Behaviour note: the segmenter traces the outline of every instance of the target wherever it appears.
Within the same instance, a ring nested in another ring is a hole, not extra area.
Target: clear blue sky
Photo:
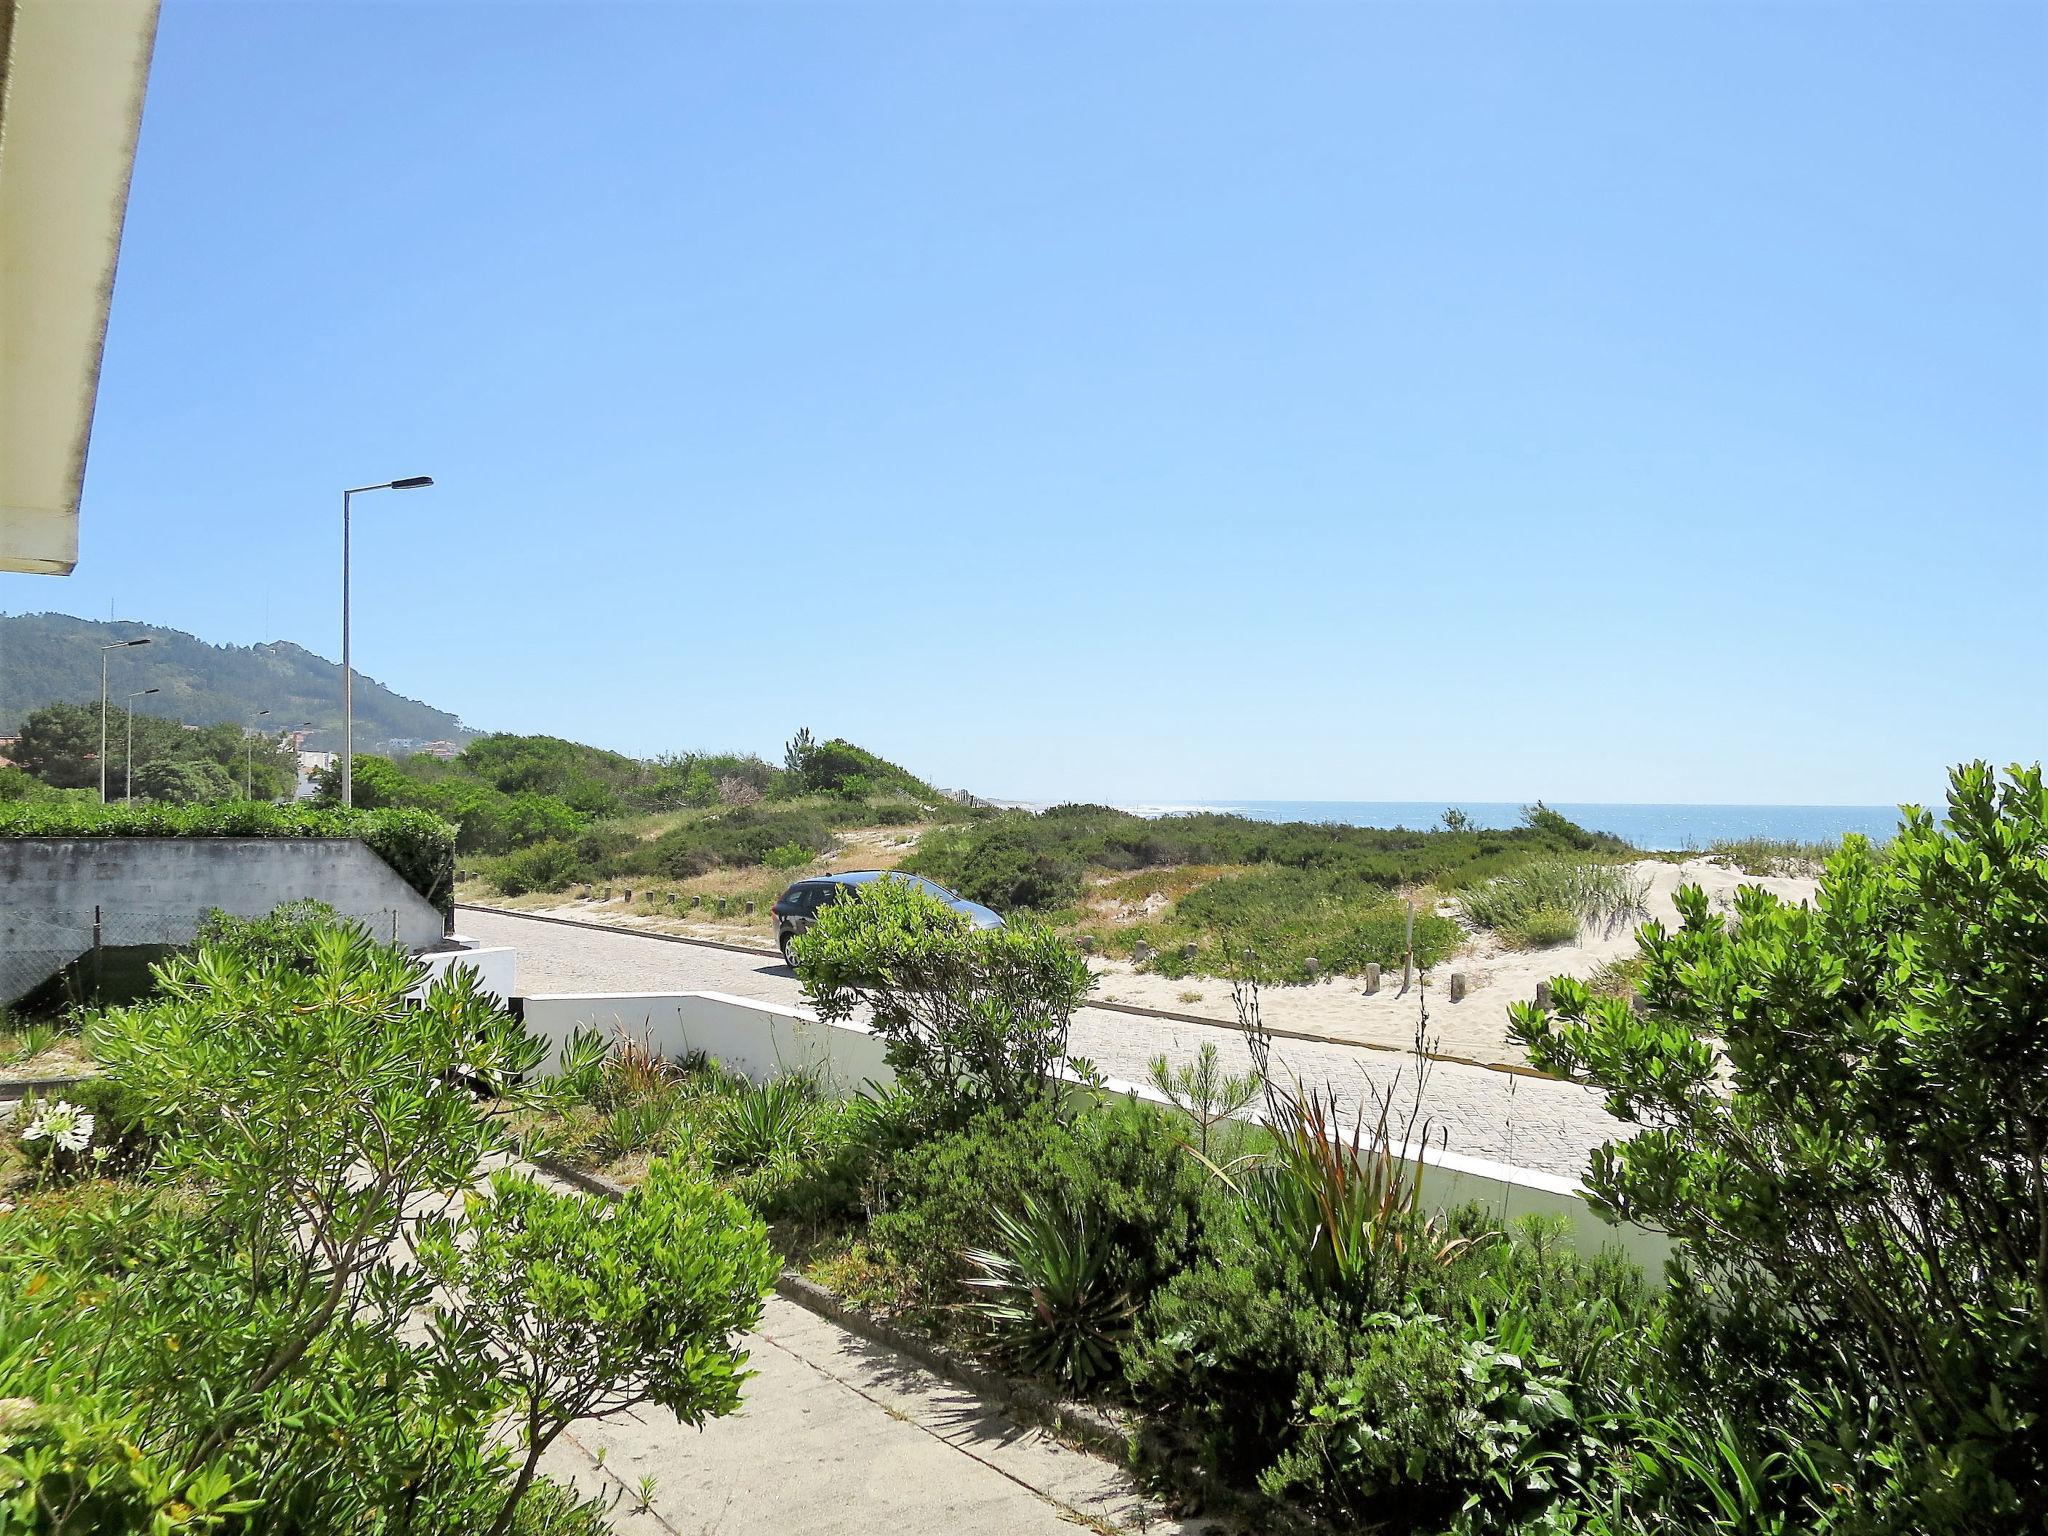
[[[1000,795],[1878,802],[1932,795],[1952,759],[2038,757],[2048,739],[2048,12],[2036,4],[1523,5],[235,5],[166,0],[113,311],[74,578],[0,577],[0,608],[150,618],[226,642],[285,637],[336,655],[339,489],[424,471],[439,488],[360,504],[356,658],[364,671],[486,727],[553,732],[629,750],[779,746],[796,725],[860,740],[937,780]]]

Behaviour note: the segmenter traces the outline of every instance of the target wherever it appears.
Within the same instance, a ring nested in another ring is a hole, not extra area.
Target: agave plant
[[[1090,1228],[1085,1213],[1064,1205],[1048,1205],[1026,1196],[1021,1217],[1003,1211],[996,1214],[1004,1250],[969,1249],[962,1256],[977,1273],[963,1283],[982,1297],[966,1306],[983,1324],[995,1353],[1033,1373],[1051,1377],[1076,1390],[1085,1390],[1115,1372],[1121,1341],[1136,1309],[1108,1278],[1109,1245],[1101,1233]]]
[[[592,1140],[611,1157],[624,1157],[643,1150],[658,1150],[682,1116],[682,1103],[679,1096],[671,1095],[629,1101],[603,1116]]]
[[[746,1087],[719,1102],[711,1121],[712,1139],[711,1162],[720,1173],[737,1173],[801,1159],[814,1149],[819,1091],[812,1079],[799,1073],[779,1077],[763,1085]]]

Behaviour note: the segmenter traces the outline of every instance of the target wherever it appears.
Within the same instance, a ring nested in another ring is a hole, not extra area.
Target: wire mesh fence
[[[59,1011],[66,1005],[121,1001],[142,995],[148,988],[148,967],[167,955],[192,944],[204,913],[188,909],[147,909],[96,906],[72,911],[0,908],[0,1005],[28,1014]],[[400,914],[394,908],[341,914],[365,926],[377,938],[396,941]]]

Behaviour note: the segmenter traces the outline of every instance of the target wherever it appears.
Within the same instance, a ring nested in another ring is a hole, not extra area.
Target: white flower
[[[73,1153],[83,1151],[90,1142],[95,1126],[94,1115],[60,1099],[42,1108],[37,1117],[21,1134],[23,1142],[50,1139],[60,1150]]]

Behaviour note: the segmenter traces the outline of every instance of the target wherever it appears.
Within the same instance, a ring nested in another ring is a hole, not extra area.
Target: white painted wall
[[[813,1071],[835,1089],[850,1094],[869,1084],[886,1085],[894,1080],[880,1040],[858,1022],[824,1024],[804,1010],[714,992],[672,994],[550,994],[525,999],[525,1025],[555,1047],[541,1068],[545,1073],[557,1067],[561,1046],[579,1029],[597,1029],[609,1038],[629,1037],[667,1059],[698,1049],[758,1082],[795,1070]],[[1633,1224],[1610,1225],[1593,1212],[1578,1181],[1430,1147],[1424,1154],[1424,1189],[1438,1209],[1476,1203],[1508,1220],[1536,1213],[1564,1217],[1582,1253],[1617,1245],[1654,1280],[1672,1248],[1666,1235]],[[1164,1106],[1168,1101],[1152,1087],[1111,1079],[1105,1083],[1105,1095],[1130,1094]]]
[[[428,975],[416,990],[420,992],[458,965],[476,971],[482,989],[504,1003],[516,995],[516,951],[509,947],[483,947],[467,944],[458,949],[430,952],[418,956],[428,967]]]
[[[851,1095],[871,1083],[882,1087],[894,1081],[881,1043],[862,1024],[825,1024],[803,1009],[712,992],[673,994],[585,994],[529,996],[524,1002],[526,1027],[555,1047],[540,1069],[548,1073],[557,1067],[561,1046],[579,1029],[596,1029],[609,1039],[629,1038],[669,1060],[700,1050],[758,1082],[792,1071],[814,1072],[834,1089]]]

